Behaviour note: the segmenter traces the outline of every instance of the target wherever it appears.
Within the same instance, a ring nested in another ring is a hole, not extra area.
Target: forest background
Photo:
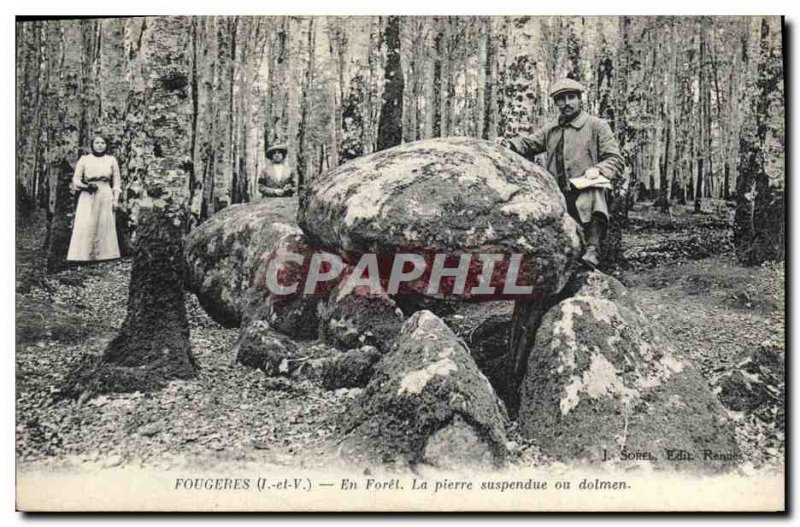
[[[624,196],[625,211],[636,199],[654,199],[665,213],[672,203],[694,202],[695,212],[703,212],[703,198],[738,200],[734,232],[741,261],[751,262],[783,257],[784,123],[782,20],[776,17],[405,17],[387,16],[270,17],[222,16],[205,17],[32,20],[17,24],[17,207],[28,210],[37,205],[48,209],[48,267],[59,268],[67,244],[72,202],[65,194],[71,168],[95,132],[107,134],[122,168],[124,189],[121,227],[126,234],[134,230],[142,203],[167,189],[191,210],[189,229],[229,204],[258,199],[257,180],[266,163],[265,149],[286,142],[301,187],[350,159],[403,142],[433,137],[470,136],[487,139],[530,133],[554,116],[553,103],[546,94],[553,80],[567,76],[586,84],[585,109],[610,121],[627,161],[627,176],[614,194]]]

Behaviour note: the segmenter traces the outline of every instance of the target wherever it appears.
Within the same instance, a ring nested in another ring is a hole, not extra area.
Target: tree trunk
[[[311,92],[314,80],[315,58],[315,30],[314,19],[310,17],[308,25],[308,56],[304,82],[302,93],[301,112],[298,134],[298,144],[297,167],[296,166],[297,175],[298,195],[305,186],[308,177],[309,161],[309,157],[313,154],[310,150],[308,142],[308,133],[307,128],[309,124],[309,120],[312,110],[312,96]]]
[[[377,106],[376,101],[378,97],[378,83],[377,79],[380,63],[380,51],[382,39],[381,21],[379,17],[371,17],[370,22],[370,34],[367,51],[368,71],[368,78],[366,83],[365,102],[365,108],[363,112],[362,144],[364,149],[364,153],[368,154],[374,151],[376,147],[376,137],[375,130]]]
[[[695,189],[694,212],[699,214],[702,210],[702,200],[704,196],[704,183],[711,168],[710,164],[711,158],[710,118],[709,111],[710,107],[708,102],[709,88],[706,84],[708,76],[706,72],[707,66],[707,50],[708,22],[706,18],[701,21],[699,57],[698,84],[700,92],[699,111],[700,144],[701,152],[698,161],[697,183]]]
[[[726,202],[731,199],[730,190],[730,162],[726,159],[724,163],[724,182],[723,198]]]
[[[492,25],[492,19],[488,17],[485,22],[486,32],[485,44],[486,56],[484,66],[484,74],[485,78],[484,89],[482,138],[488,140],[493,138],[493,129],[492,131],[493,116],[496,108],[495,103],[495,93],[494,62],[495,58]]]
[[[71,237],[71,227],[75,213],[76,199],[70,190],[70,183],[75,167],[63,159],[62,163],[52,164],[48,170],[49,176],[50,202],[47,215],[48,223],[45,244],[46,266],[48,273],[54,273],[64,269],[66,262],[66,257]]]
[[[331,118],[332,124],[331,143],[331,167],[338,166],[342,158],[343,107],[345,95],[345,85],[346,53],[348,41],[341,19],[337,18],[333,21],[329,21],[329,32],[331,40],[331,58],[336,67],[336,82],[333,87],[332,100],[332,114]]]
[[[188,218],[187,205],[189,194],[185,184],[190,180],[192,135],[191,130],[192,117],[190,21],[187,17],[155,17],[148,20],[142,35],[142,48],[138,58],[141,76],[135,84],[141,96],[135,98],[144,105],[133,109],[132,115],[143,117],[135,138],[141,163],[146,167],[144,175],[149,202],[141,211],[129,290],[127,315],[120,331],[99,360],[92,358],[68,376],[65,393],[76,395],[84,392],[145,391],[159,388],[169,379],[193,377],[198,369],[190,347],[183,288],[183,233]],[[160,103],[156,109],[148,103],[155,100]]]
[[[387,49],[387,58],[385,70],[385,76],[378,130],[377,149],[379,151],[402,143],[402,121],[404,80],[400,60],[401,53],[400,44],[400,19],[396,16],[389,16],[385,31],[385,41]]]
[[[740,172],[737,183],[737,208],[734,226],[734,237],[740,261],[747,264],[757,264],[770,260],[782,260],[785,255],[785,222],[783,146],[784,142],[783,121],[783,84],[782,57],[780,51],[781,34],[774,36],[769,19],[765,17],[761,22],[760,43],[754,102],[748,108],[749,119],[743,124],[740,146]]]
[[[421,103],[422,98],[424,93],[425,81],[427,77],[427,67],[426,67],[428,55],[427,39],[426,37],[428,24],[427,19],[415,19],[414,23],[417,30],[416,37],[412,46],[412,51],[414,58],[414,81],[412,89],[412,104],[413,140],[419,140],[423,138],[426,130],[425,117]]]
[[[105,363],[128,368],[142,368],[152,375],[156,375],[155,382],[177,378],[189,378],[195,376],[197,365],[192,355],[189,339],[189,330],[184,301],[182,260],[183,256],[183,226],[186,221],[183,207],[174,205],[164,208],[154,207],[143,214],[137,236],[137,241],[130,283],[127,315],[119,334],[110,344],[103,358]],[[137,387],[134,383],[130,390],[142,389],[148,386]],[[148,385],[150,380],[140,378]]]
[[[663,159],[663,164],[661,168],[659,195],[659,204],[661,212],[668,213],[670,208],[668,179],[668,175],[671,168],[670,162],[671,140],[671,123],[666,123],[665,130],[665,143]]]
[[[45,243],[45,250],[48,272],[57,272],[64,267],[69,246],[72,218],[74,214],[75,200],[69,191],[70,182],[73,175],[72,168],[80,155],[80,125],[83,115],[82,100],[80,95],[82,52],[81,46],[76,46],[72,43],[82,41],[82,28],[78,20],[67,20],[54,23],[48,36],[57,47],[58,55],[54,59],[59,62],[59,68],[51,70],[50,79],[53,84],[50,88],[50,92],[54,97],[49,106],[48,149],[50,164],[48,169],[49,185],[48,227]]]
[[[435,19],[436,34],[435,41],[435,54],[433,72],[432,129],[432,137],[442,137],[442,60],[444,53],[444,37],[443,24],[440,19]]]

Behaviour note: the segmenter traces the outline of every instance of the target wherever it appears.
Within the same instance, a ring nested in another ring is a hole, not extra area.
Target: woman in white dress
[[[95,135],[91,144],[92,153],[81,157],[76,166],[72,184],[80,193],[76,210],[71,240],[67,257],[67,261],[97,261],[115,259],[120,257],[114,214],[121,192],[120,170],[116,159],[107,153],[107,141],[101,136]]]

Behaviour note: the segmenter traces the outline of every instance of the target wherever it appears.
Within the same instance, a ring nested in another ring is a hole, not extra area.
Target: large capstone
[[[575,294],[557,304],[546,313],[537,331],[522,385],[519,418],[520,433],[534,442],[544,454],[563,460],[583,459],[592,461],[628,459],[655,463],[666,468],[724,470],[737,461],[739,452],[732,427],[723,408],[702,376],[685,360],[678,357],[670,345],[642,314],[631,294],[620,282],[600,272],[579,274]]]
[[[539,166],[504,148],[489,142],[470,138],[448,138],[412,142],[348,162],[313,182],[299,210],[298,218],[300,226],[312,242],[352,254],[375,253],[379,255],[410,253],[423,255],[467,253],[476,254],[524,255],[521,274],[530,277],[535,296],[546,297],[562,288],[570,276],[581,247],[577,224],[566,212],[565,201],[554,177]],[[425,278],[411,286],[413,290],[425,294]],[[443,292],[431,295],[439,297],[447,294]]]
[[[506,412],[487,379],[479,370],[463,342],[437,317],[428,311],[419,311],[406,321],[392,349],[377,365],[369,383],[350,410],[342,415],[340,429],[343,434],[342,453],[346,458],[367,463],[408,464],[426,463],[444,468],[452,468],[464,465],[494,466],[502,463],[506,455]]]
[[[187,265],[187,288],[195,294],[204,310],[217,322],[228,327],[236,327],[240,324],[245,296],[263,254],[271,249],[280,238],[287,234],[300,232],[296,222],[297,202],[296,198],[275,198],[251,204],[238,204],[227,207],[207,220],[188,235],[184,254]]]

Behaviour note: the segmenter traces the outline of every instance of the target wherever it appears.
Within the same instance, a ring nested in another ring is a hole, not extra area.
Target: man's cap
[[[288,151],[288,148],[286,144],[278,144],[269,148],[266,152],[266,157],[269,158],[275,153],[281,151],[285,158]]]
[[[582,93],[586,91],[584,86],[580,83],[572,79],[567,78],[557,81],[552,87],[550,93],[550,97],[553,98],[562,93],[569,92],[577,92]]]

